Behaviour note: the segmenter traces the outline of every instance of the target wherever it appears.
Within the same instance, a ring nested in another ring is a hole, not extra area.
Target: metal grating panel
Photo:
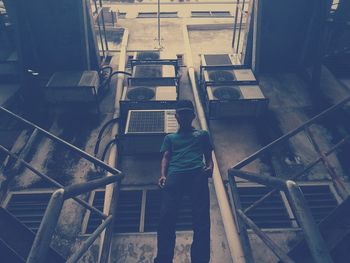
[[[51,193],[30,193],[26,194],[13,194],[6,208],[7,210],[17,218],[25,225],[34,232],[37,232],[41,222],[43,216],[47,207],[47,205],[51,196]]]
[[[300,186],[313,216],[316,222],[318,223],[328,215],[330,214],[332,210],[336,208],[338,204],[329,186],[330,185],[303,185],[305,186]]]
[[[129,112],[130,116],[129,123],[127,133],[141,133],[139,132],[148,133],[164,133],[164,128],[165,112],[163,111],[131,111]]]
[[[229,55],[227,54],[206,54],[208,55],[204,55],[205,61],[208,66],[213,65],[232,65],[232,63]]]
[[[266,200],[258,206],[247,213],[248,216],[252,219],[255,224],[261,228],[283,228],[292,227],[290,219],[280,194],[276,194]],[[271,190],[265,187],[238,187],[238,193],[240,197],[242,208],[245,209]]]
[[[161,204],[161,190],[148,190],[147,193],[146,205],[145,214],[145,221],[144,228],[145,232],[152,232],[157,231],[158,224]],[[179,209],[178,214],[176,228],[178,230],[192,230],[192,218],[191,201],[189,196],[184,196],[184,198]]]

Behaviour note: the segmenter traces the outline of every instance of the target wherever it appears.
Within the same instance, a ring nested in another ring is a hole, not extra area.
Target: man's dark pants
[[[185,193],[189,193],[192,201],[192,208],[193,232],[194,230],[193,240],[191,248],[191,263],[208,263],[210,259],[210,221],[209,206],[210,204],[209,197],[208,178],[201,168],[194,171],[178,174],[172,174],[167,177],[165,187],[163,188],[162,201],[158,231],[158,253],[154,263],[172,263],[174,254],[175,240],[176,237],[175,232],[177,212],[182,199]]]

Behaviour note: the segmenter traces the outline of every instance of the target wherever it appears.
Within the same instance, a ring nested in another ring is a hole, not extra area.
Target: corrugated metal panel
[[[287,210],[279,193],[277,193],[266,200],[255,208],[249,211],[247,214],[253,221],[257,225],[262,228],[285,228],[292,227],[291,221],[288,214]],[[248,207],[263,196],[271,190],[265,187],[253,187],[238,187],[238,192],[240,197],[242,208],[244,209]]]
[[[34,232],[38,230],[43,216],[47,207],[47,205],[51,196],[51,193],[30,193],[26,194],[13,194],[8,204],[6,209],[12,214],[16,217],[25,225]]]
[[[329,186],[330,185],[302,185],[301,188],[305,198],[317,223],[318,223],[328,215],[330,214],[330,212],[338,206],[338,204]]]

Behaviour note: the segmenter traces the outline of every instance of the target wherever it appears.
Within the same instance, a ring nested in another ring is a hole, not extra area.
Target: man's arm
[[[163,154],[163,156],[161,162],[161,175],[158,181],[158,185],[162,188],[165,186],[166,176],[169,163],[170,159],[170,153],[169,151],[165,151]]]

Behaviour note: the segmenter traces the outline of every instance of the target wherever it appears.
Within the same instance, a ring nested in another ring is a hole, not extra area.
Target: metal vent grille
[[[141,212],[142,190],[131,190],[129,191],[120,191],[119,197],[118,199],[116,215],[115,214],[114,229],[113,227],[115,233],[139,232],[139,229]],[[93,213],[91,213],[88,222],[86,233],[92,233],[102,222],[100,217]],[[104,191],[96,191],[94,199],[93,204],[98,210],[99,208],[102,212],[105,193]]]
[[[147,194],[145,214],[144,231],[147,232],[152,232],[157,231],[158,224],[160,212],[161,202],[161,191],[157,190],[148,190]],[[178,214],[176,228],[178,230],[192,230],[192,218],[191,201],[189,196],[184,196],[184,198],[179,209]]]
[[[328,215],[330,214],[332,210],[336,208],[338,204],[329,186],[330,185],[302,185],[301,188],[308,205],[315,220],[317,224]]]
[[[232,65],[231,59],[230,58],[228,54],[211,54],[207,55],[204,55],[205,60],[206,64],[210,66],[211,65]]]
[[[220,70],[216,71],[210,71],[212,70],[208,71],[210,81],[218,82],[227,81],[231,81],[235,80],[235,78],[233,74],[233,72]]]
[[[25,225],[34,232],[37,232],[51,196],[51,193],[29,193],[27,194],[12,194],[11,198],[8,203],[6,209],[17,218]]]
[[[128,128],[128,133],[146,132],[151,133],[163,133],[164,131],[165,126],[164,122],[165,118],[165,112],[163,111],[130,111],[130,116]]]
[[[255,224],[261,228],[285,228],[292,227],[291,221],[283,201],[280,194],[276,192],[276,194],[266,200],[254,209],[250,210],[247,214],[253,221]],[[238,187],[238,193],[240,197],[242,208],[245,209],[267,193],[271,190],[265,187]]]

